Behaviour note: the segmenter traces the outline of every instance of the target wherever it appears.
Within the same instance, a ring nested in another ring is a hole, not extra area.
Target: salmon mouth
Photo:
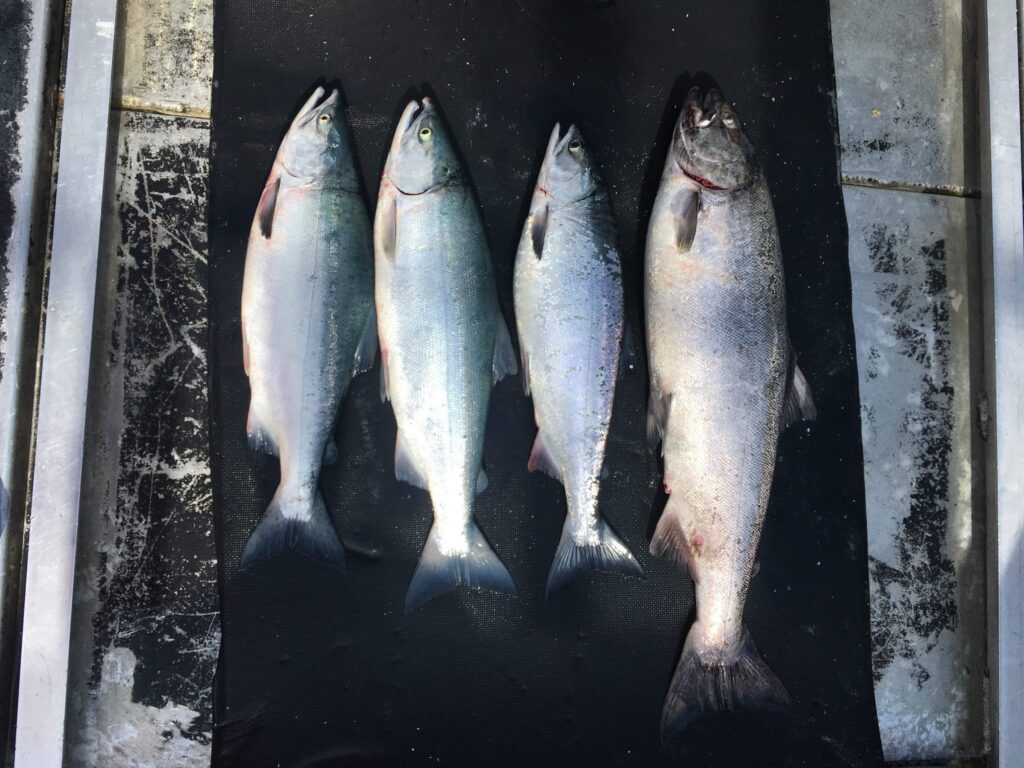
[[[563,152],[571,141],[578,136],[578,131],[575,125],[571,124],[565,133],[557,142],[551,150],[552,156],[557,155]],[[554,139],[560,129],[560,125],[556,124],[555,129],[555,133],[552,138]]]
[[[545,194],[549,194],[549,185],[550,169],[554,162],[561,139],[561,132],[560,123],[556,123],[551,133],[538,175],[536,183],[536,188]]]
[[[293,127],[300,127],[307,124],[319,113],[322,108],[337,104],[339,97],[339,93],[336,89],[332,89],[329,95],[324,99],[325,89],[320,85],[307,100],[297,114],[293,122]]]
[[[555,163],[557,157],[563,152],[573,139],[579,139],[579,132],[575,125],[571,124],[564,134],[561,131],[560,123],[556,123],[551,134],[538,176],[536,185],[544,194],[549,194],[550,184],[550,172]]]
[[[403,136],[416,125],[422,116],[435,113],[433,101],[430,97],[423,97],[421,100],[413,99],[407,104],[400,118],[396,133],[396,137]]]

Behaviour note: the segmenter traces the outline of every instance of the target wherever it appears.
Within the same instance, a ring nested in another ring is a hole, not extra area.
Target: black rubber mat
[[[216,0],[211,229],[211,412],[223,624],[214,766],[588,766],[873,766],[881,763],[869,658],[865,516],[846,228],[839,185],[828,4],[801,0],[559,0],[356,1],[268,2]],[[627,286],[627,318],[638,351],[620,380],[601,496],[603,512],[644,564],[645,581],[600,574],[583,578],[545,604],[544,586],[565,513],[564,493],[556,481],[525,471],[534,432],[531,406],[516,376],[497,385],[492,400],[484,455],[491,486],[478,498],[477,518],[519,587],[519,598],[458,590],[404,616],[402,602],[432,517],[428,495],[393,479],[394,420],[389,406],[378,400],[378,369],[354,381],[336,429],[342,460],[324,471],[322,484],[329,510],[351,554],[346,575],[288,556],[241,573],[239,552],[277,486],[277,462],[246,447],[248,388],[242,365],[239,322],[241,279],[249,225],[278,142],[303,98],[319,83],[343,87],[371,206],[396,117],[411,95],[433,94],[446,117],[481,200],[504,310],[510,320],[513,255],[544,146],[554,121],[578,123],[603,168],[615,209]],[[647,386],[640,304],[643,238],[674,119],[686,89],[715,82],[735,104],[763,158],[778,213],[786,270],[790,332],[818,404],[820,419],[784,433],[747,621],[756,643],[796,701],[791,715],[725,714],[693,727],[677,747],[662,748],[658,730],[662,701],[693,612],[693,584],[678,568],[647,555],[647,543],[661,505],[658,462],[645,451],[644,422]]]

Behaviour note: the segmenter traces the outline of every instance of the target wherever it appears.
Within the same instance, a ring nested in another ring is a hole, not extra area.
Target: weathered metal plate
[[[208,0],[132,0],[123,4],[120,21],[123,31],[123,65],[120,78],[114,85],[114,103],[123,107],[156,112],[208,116],[213,57],[212,24],[212,2]]]
[[[17,652],[20,629],[19,608],[24,537],[24,513],[28,479],[43,263],[45,258],[50,169],[54,89],[46,87],[46,69],[50,60],[50,0],[7,0],[0,11],[0,61],[4,62],[0,82],[0,690],[11,691],[17,676]],[[7,733],[15,702],[9,695],[0,699],[0,729]],[[6,744],[0,754],[9,757],[10,744]]]
[[[976,418],[980,317],[977,295],[976,200],[850,187],[844,190],[850,230],[850,253],[861,395],[872,597],[873,657],[880,724],[887,760],[944,759],[979,755],[983,747],[984,673],[984,528],[982,496],[982,452]]]
[[[877,3],[870,0],[836,0],[831,7],[843,174],[860,180],[958,191],[978,189],[976,57],[977,53],[976,0],[906,0],[894,3]]]
[[[79,560],[71,666],[68,763],[72,766],[145,765],[155,768],[208,765],[212,730],[212,683],[219,643],[216,570],[210,499],[206,405],[206,195],[208,132],[205,121],[121,112],[115,172],[100,256],[110,268],[102,281],[96,336],[102,341],[104,365],[94,375]]]

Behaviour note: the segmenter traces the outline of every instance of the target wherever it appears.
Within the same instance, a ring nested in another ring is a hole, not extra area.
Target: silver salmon
[[[360,191],[351,136],[335,90],[327,98],[319,87],[297,114],[281,144],[257,207],[248,242],[242,297],[243,363],[250,382],[251,396],[246,429],[251,446],[280,457],[281,482],[267,510],[242,551],[242,567],[289,549],[342,569],[345,551],[328,515],[318,485],[322,461],[333,459],[337,451],[331,435],[342,401],[353,375],[372,366],[377,344],[372,295],[373,287],[372,237],[369,216]]]
[[[524,390],[532,397],[538,431],[528,465],[531,471],[539,469],[563,483],[566,489],[567,515],[547,584],[548,597],[582,572],[601,570],[641,576],[643,571],[627,547],[611,529],[598,510],[598,497],[611,416],[623,333],[623,294],[620,261],[615,242],[615,226],[606,189],[578,130],[572,125],[562,136],[556,124],[549,141],[517,252],[514,282],[515,311],[520,340]]]
[[[395,476],[430,492],[435,518],[407,593],[406,611],[460,584],[516,594],[511,576],[491,548],[473,518],[475,494],[487,484],[481,463],[486,419],[492,385],[518,369],[508,330],[499,308],[493,269],[477,204],[445,128],[429,99],[407,105],[396,129],[383,174],[374,223],[376,298],[382,349],[382,397],[391,400],[398,428],[395,455]]]
[[[743,612],[772,484],[779,431],[787,423],[816,415],[809,388],[796,363],[787,332],[782,260],[774,211],[762,168],[733,107],[714,89],[702,100],[698,88],[688,93],[675,129],[648,229],[645,272],[646,317],[651,383],[647,436],[653,448],[661,442],[668,501],[650,545],[651,554],[670,556],[688,569],[696,585],[697,619],[690,629],[663,707],[662,738],[667,742],[700,716],[727,709],[784,709],[790,700],[785,688],[763,660],[743,623]]]

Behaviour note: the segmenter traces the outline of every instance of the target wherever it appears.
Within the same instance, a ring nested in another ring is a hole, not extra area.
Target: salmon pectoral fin
[[[462,584],[469,587],[516,595],[517,591],[510,574],[488,543],[479,527],[471,520],[469,526],[469,545],[464,552],[442,552],[436,526],[432,527],[407,593],[405,608],[406,614],[429,600]]]
[[[518,371],[515,352],[512,343],[511,336],[504,318],[499,314],[492,363],[492,379],[495,384],[507,376],[515,375]]]
[[[353,375],[368,371],[374,365],[378,343],[378,337],[376,315],[375,309],[371,306],[370,312],[359,344],[355,353]]]
[[[580,575],[592,571],[612,572],[642,578],[644,574],[640,565],[625,543],[620,539],[603,518],[599,517],[597,521],[597,542],[593,543],[579,544],[572,534],[575,527],[571,518],[567,516],[556,553],[549,574],[546,591],[546,599],[550,599],[552,595]]]
[[[247,541],[243,550],[240,566],[245,570],[262,561],[291,551],[339,570],[345,570],[345,551],[327,513],[322,495],[317,491],[310,499],[284,500],[274,497],[260,522]]]
[[[257,208],[257,219],[261,233],[265,239],[271,237],[273,221],[280,184],[279,176],[273,176],[268,181],[261,195]]]
[[[673,399],[673,395],[663,393],[652,387],[649,399],[646,428],[648,448],[652,453],[656,451],[658,444],[662,444],[662,456],[664,452],[664,440]]]
[[[538,470],[562,483],[562,474],[550,451],[545,444],[542,431],[538,430],[531,452],[528,463],[528,471],[533,472]]]
[[[677,249],[681,254],[690,251],[696,232],[698,215],[700,207],[700,195],[697,191],[690,189],[678,190],[673,198],[671,209],[673,218],[675,235],[675,242]]]
[[[392,261],[395,261],[397,242],[397,198],[392,190],[390,194],[382,195],[379,201],[375,226],[376,244],[380,254]]]
[[[663,744],[668,745],[690,725],[701,718],[720,712],[742,710],[767,711],[787,711],[791,705],[791,698],[782,683],[762,658],[748,631],[744,626],[739,651],[726,659],[719,656],[703,660],[694,648],[693,635],[701,629],[695,622],[687,638],[664,703],[661,722],[661,736]]]
[[[796,362],[796,355],[791,352],[788,383],[782,418],[782,427],[786,428],[801,421],[814,421],[818,415],[809,384],[806,378]]]
[[[546,233],[548,220],[548,205],[545,203],[536,208],[531,214],[530,225],[531,242],[534,255],[538,260],[542,257],[544,242],[546,237]]]

